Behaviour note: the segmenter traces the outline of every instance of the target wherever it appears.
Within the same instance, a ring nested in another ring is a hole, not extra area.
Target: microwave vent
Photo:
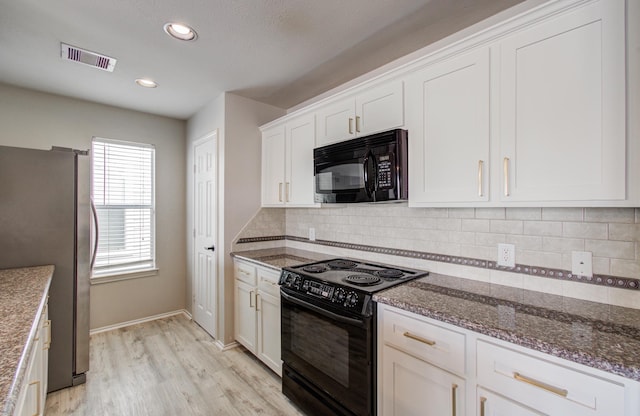
[[[61,44],[61,59],[73,61],[87,65],[96,68],[110,72],[114,70],[117,60],[107,56],[62,43]]]

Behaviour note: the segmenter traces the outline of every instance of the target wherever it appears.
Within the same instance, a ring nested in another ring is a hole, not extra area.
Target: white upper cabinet
[[[315,120],[312,114],[293,119],[284,124],[278,125],[263,131],[262,137],[262,207],[303,206],[315,206],[314,195],[313,149],[315,145]]]
[[[285,177],[285,126],[281,125],[268,130],[262,133],[262,206],[280,206],[284,203],[283,196]]]
[[[396,128],[407,128],[409,141],[409,207],[445,206],[500,207],[511,206],[638,206],[640,199],[640,169],[634,161],[640,158],[637,108],[640,101],[638,66],[637,5],[623,0],[552,0],[520,12],[513,8],[509,17],[492,26],[479,24],[479,30],[463,39],[452,37],[442,41],[449,45],[436,50],[434,46],[413,62],[403,64],[381,76],[300,111],[315,114],[314,139],[288,141],[295,133],[282,126],[298,119],[293,114],[264,129],[265,159],[263,206],[313,205],[313,179],[296,171],[312,171],[312,156],[294,159],[305,167],[294,167],[289,147],[322,146]],[[298,136],[314,136],[303,121]],[[289,171],[283,171],[279,155],[286,154]],[[309,183],[308,192],[303,192],[304,183]]]
[[[471,53],[429,66],[410,75],[407,79],[407,127],[409,131],[409,157],[410,203],[459,202],[480,202],[489,200],[489,188],[490,112],[490,72],[489,49],[483,48]]]
[[[403,81],[391,81],[364,90],[356,95],[336,101],[317,110],[316,142],[317,147],[374,133],[404,126],[404,110]]]
[[[313,205],[315,192],[314,177],[313,152],[315,144],[315,120],[313,114],[294,119],[286,124],[286,151],[285,202],[289,205]]]
[[[505,202],[625,200],[625,25],[623,0],[591,2],[510,35],[498,43],[500,93],[498,99],[500,110],[499,133],[499,200]]]
[[[356,110],[355,119],[355,128],[357,136],[363,136],[404,126],[404,106],[403,81],[395,80],[366,90],[355,96],[355,106]]]

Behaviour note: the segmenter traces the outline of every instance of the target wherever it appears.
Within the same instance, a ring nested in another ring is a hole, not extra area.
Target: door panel
[[[485,48],[472,53],[430,66],[412,76],[407,82],[409,146],[411,189],[410,198],[413,203],[436,202],[471,202],[488,201],[489,193],[488,185],[490,137],[490,95],[489,50]]]
[[[194,177],[195,189],[194,196],[195,200],[194,225],[195,230],[194,249],[195,254],[194,269],[194,320],[212,336],[216,337],[217,261],[217,251],[207,248],[214,247],[217,241],[217,147],[217,132],[194,146],[195,173]]]
[[[500,182],[505,187],[500,194],[503,201],[613,200],[625,198],[625,89],[624,38],[624,1],[598,2],[509,37],[500,44],[501,64],[500,107],[500,163],[505,164]]]
[[[315,129],[314,116],[310,115],[293,121],[287,124],[286,146],[287,164],[285,186],[285,200],[288,204],[301,205],[310,205],[314,204],[314,169],[313,150],[315,143]]]

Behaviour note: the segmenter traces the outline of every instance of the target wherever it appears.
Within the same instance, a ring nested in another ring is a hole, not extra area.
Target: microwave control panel
[[[394,159],[393,154],[387,154],[385,155],[378,156],[377,161],[377,185],[378,189],[390,189],[394,187],[393,178],[392,172],[395,170],[394,163]]]

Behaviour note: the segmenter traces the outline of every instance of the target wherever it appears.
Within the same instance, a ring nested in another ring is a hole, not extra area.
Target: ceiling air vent
[[[61,58],[67,60],[78,62],[84,64],[110,72],[113,72],[117,60],[113,58],[69,45],[61,43]]]

